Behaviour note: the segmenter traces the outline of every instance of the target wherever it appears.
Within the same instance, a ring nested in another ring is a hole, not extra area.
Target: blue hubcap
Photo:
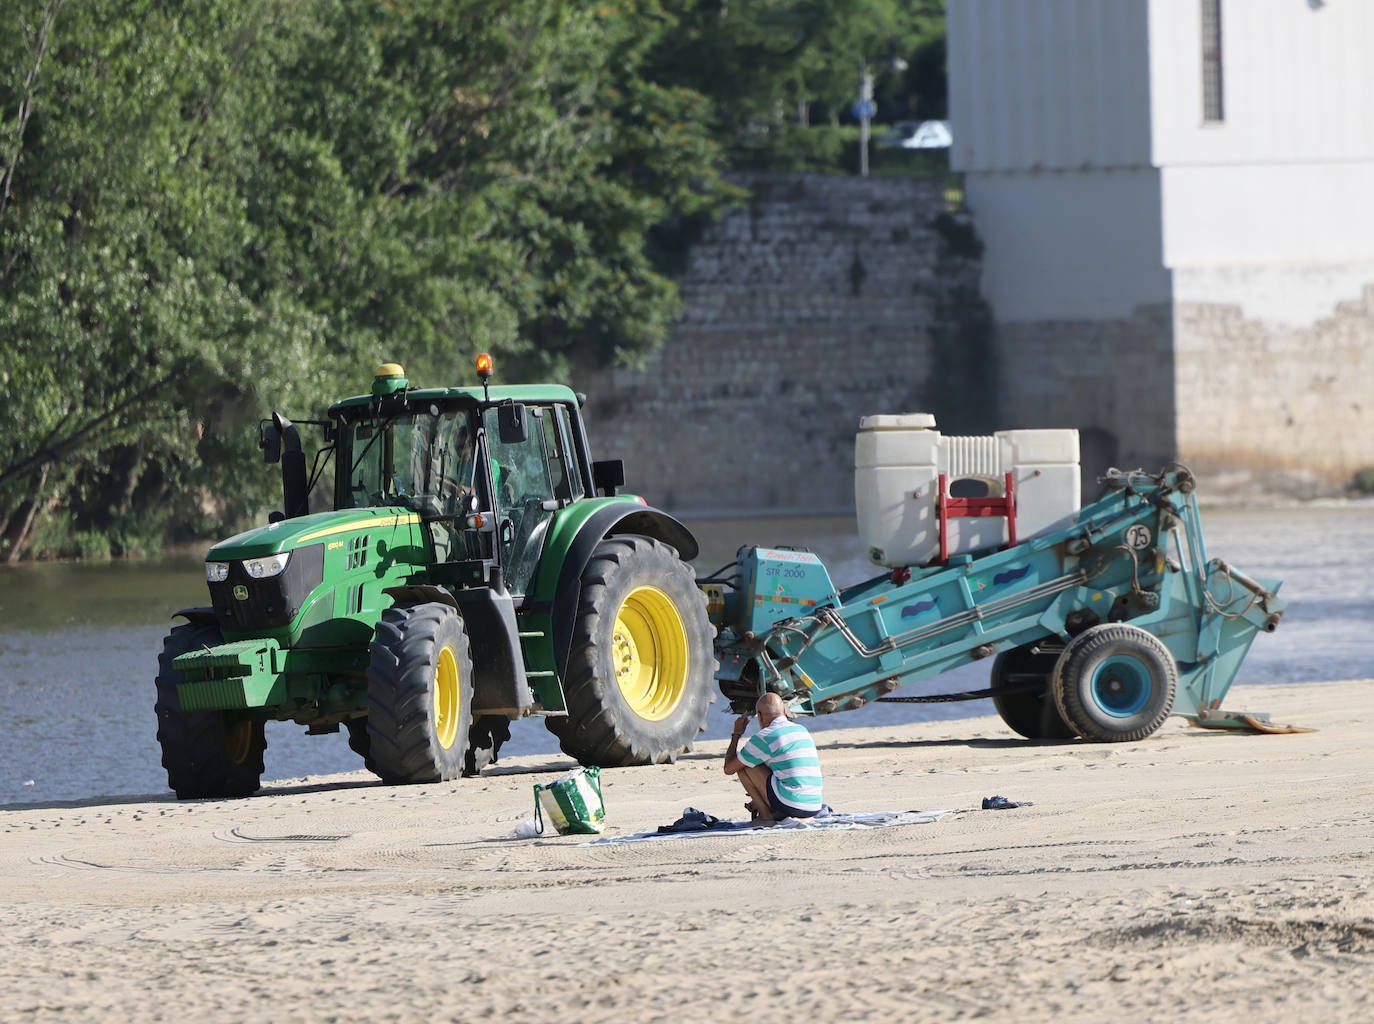
[[[1091,690],[1094,702],[1104,712],[1114,717],[1125,718],[1137,714],[1145,708],[1153,691],[1153,679],[1146,666],[1134,658],[1118,655],[1106,659],[1094,670],[1091,682]]]

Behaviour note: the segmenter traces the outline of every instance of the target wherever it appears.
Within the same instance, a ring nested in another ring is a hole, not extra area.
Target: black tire
[[[694,570],[670,547],[651,538],[626,536],[609,538],[600,542],[581,577],[581,591],[564,685],[568,717],[546,719],[547,727],[559,737],[562,750],[585,765],[608,767],[671,762],[688,749],[704,727],[709,706],[714,699],[713,629],[707,616],[704,593],[696,586]]]
[[[1156,732],[1172,710],[1177,686],[1177,667],[1170,652],[1159,639],[1141,628],[1120,623],[1093,626],[1070,641],[1056,664],[1052,684],[1057,705],[1065,720],[1085,739],[1104,742],[1136,741]]]
[[[990,675],[990,684],[993,689],[1037,684],[1040,689],[992,696],[994,707],[1006,725],[1024,738],[1040,740],[1074,739],[1079,735],[1062,716],[1051,691],[1051,679],[1060,651],[1039,651],[1036,644],[1028,644],[998,654],[993,662]]]
[[[458,778],[462,771],[471,718],[472,666],[468,637],[461,617],[454,608],[438,602],[386,609],[374,632],[368,670],[367,767],[388,784],[437,782]]]
[[[344,723],[348,734],[348,743],[351,750],[363,758],[365,769],[373,771],[373,763],[370,755],[371,741],[368,729],[368,718],[356,718],[348,720]]]
[[[266,744],[263,721],[235,720],[223,711],[182,712],[176,686],[184,681],[184,674],[172,668],[172,660],[183,654],[224,643],[219,627],[210,623],[187,623],[176,626],[164,639],[156,682],[157,696],[155,707],[158,723],[157,736],[162,752],[162,763],[167,772],[169,786],[180,799],[248,797],[260,788]]]

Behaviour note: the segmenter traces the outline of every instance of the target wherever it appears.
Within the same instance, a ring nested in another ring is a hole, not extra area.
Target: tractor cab
[[[497,518],[489,475],[477,472],[480,416],[473,402],[460,398],[399,406],[386,413],[365,407],[339,409],[335,456],[336,464],[334,505],[336,509],[397,508],[417,514],[432,554],[423,561],[446,562],[461,559],[493,559],[492,525]]]
[[[558,510],[592,494],[595,486],[611,496],[624,479],[620,462],[591,464],[574,393],[558,386],[507,386],[493,394],[487,383],[493,369],[489,355],[478,357],[479,388],[411,389],[399,364],[385,364],[377,369],[370,395],[343,400],[330,408],[326,426],[335,465],[333,509],[396,508],[418,515],[428,550],[421,560],[436,583],[497,585],[519,598],[532,587],[547,529]],[[288,458],[301,447],[290,422],[277,417],[262,424],[268,461],[282,461],[285,518],[309,513],[308,496],[320,475],[318,460],[313,480],[305,481],[304,457]]]

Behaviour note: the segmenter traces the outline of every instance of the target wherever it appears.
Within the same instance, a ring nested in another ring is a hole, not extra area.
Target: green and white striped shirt
[[[808,730],[782,716],[751,737],[737,753],[739,761],[748,766],[764,765],[772,771],[777,796],[791,807],[801,811],[818,810],[822,805],[822,777],[816,748]]]

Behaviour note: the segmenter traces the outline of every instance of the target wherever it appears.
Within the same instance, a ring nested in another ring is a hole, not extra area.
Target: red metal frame
[[[939,520],[939,562],[945,564],[948,560],[947,526],[949,518],[960,518],[1001,517],[1007,520],[1008,539],[1007,547],[1017,545],[1016,524],[1016,495],[1013,474],[1007,471],[1004,475],[1004,496],[994,498],[957,498],[949,496],[947,474],[941,473],[938,478],[939,490],[937,501]]]

